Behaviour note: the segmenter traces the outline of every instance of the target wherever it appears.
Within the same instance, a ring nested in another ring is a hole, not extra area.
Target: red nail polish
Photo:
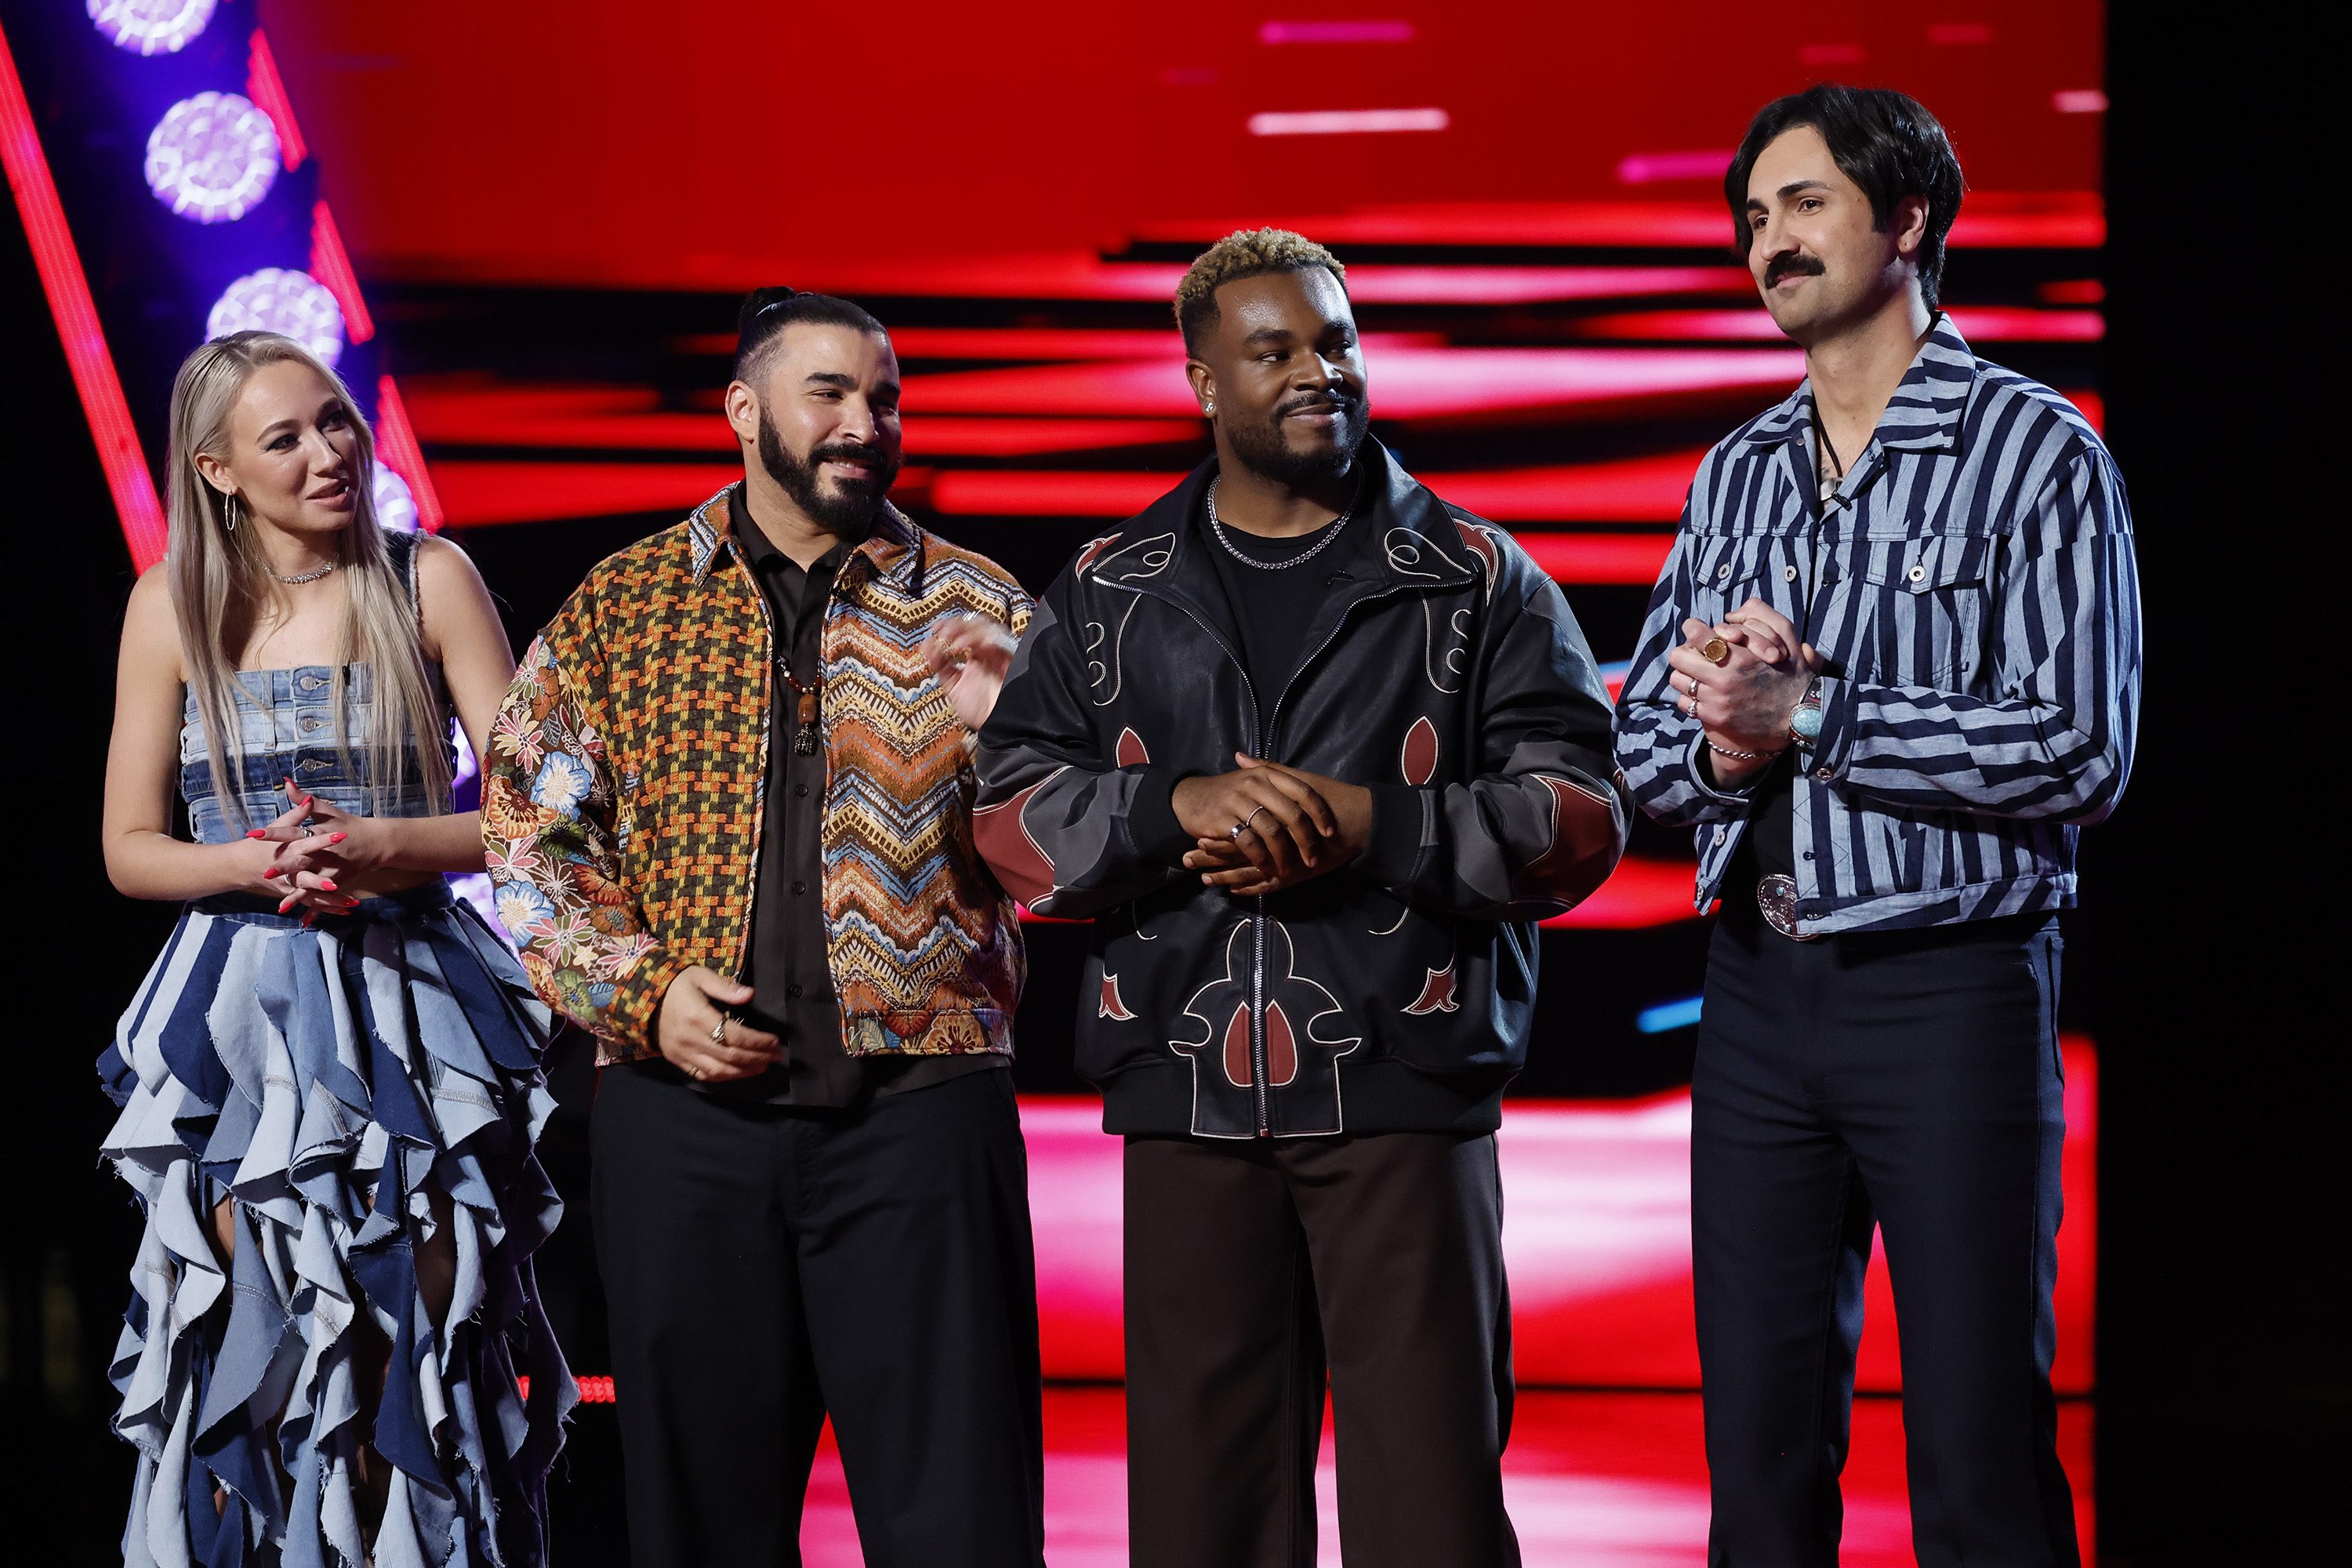
[[[249,839],[260,839],[266,837],[266,833],[262,830],[255,829],[247,831],[245,836]]]
[[[337,832],[329,836],[331,844],[342,842],[348,836],[346,832]]]
[[[328,891],[338,891],[335,882],[322,879],[320,883],[321,889]]]

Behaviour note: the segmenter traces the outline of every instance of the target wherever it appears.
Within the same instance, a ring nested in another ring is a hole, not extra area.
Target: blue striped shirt
[[[1749,794],[1713,788],[1700,769],[1701,729],[1678,708],[1666,658],[1687,616],[1714,624],[1753,595],[1785,614],[1825,658],[1821,735],[1795,774],[1793,838],[1800,930],[1822,932],[1926,926],[2073,906],[2076,833],[2112,811],[2128,775],[2139,699],[2140,622],[2133,544],[2123,482],[2103,444],[2074,407],[2051,390],[1977,358],[1948,319],[1939,317],[1864,451],[1827,504],[1820,499],[1811,383],[1716,446],[1699,467],[1618,706],[1616,752],[1623,781],[1653,818],[1696,828],[1699,909],[1727,892],[1722,879],[1748,825]]]

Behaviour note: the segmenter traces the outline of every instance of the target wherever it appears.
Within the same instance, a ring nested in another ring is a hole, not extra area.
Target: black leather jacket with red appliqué
[[[1370,439],[1361,450],[1373,511],[1344,558],[1318,566],[1330,584],[1299,670],[1260,721],[1222,587],[1195,526],[1214,459],[1126,526],[1087,545],[1039,603],[978,748],[977,843],[1001,880],[1038,914],[1093,919],[1077,1021],[1076,1068],[1105,1092],[1107,1131],[1236,1138],[1496,1127],[1503,1085],[1526,1063],[1538,968],[1536,921],[1569,908],[1603,881],[1624,847],[1627,801],[1611,782],[1611,705],[1585,640],[1561,593],[1505,531],[1441,500]],[[1230,771],[1237,750],[1373,789],[1372,840],[1355,863],[1270,897],[1239,900],[1177,865],[1191,842],[1173,817],[1170,792],[1181,777]],[[1576,833],[1562,832],[1563,809],[1582,798],[1606,804],[1612,831]]]

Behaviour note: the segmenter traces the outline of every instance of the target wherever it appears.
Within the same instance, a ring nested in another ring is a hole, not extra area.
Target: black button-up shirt
[[[821,679],[823,626],[837,575],[858,541],[845,540],[803,569],[772,544],[751,518],[744,486],[730,498],[735,543],[767,604],[775,660],[764,814],[746,974],[755,1000],[737,1014],[750,1026],[778,1035],[784,1048],[781,1063],[757,1078],[711,1087],[723,1094],[778,1104],[841,1108],[857,1105],[868,1096],[909,1091],[971,1072],[1010,1066],[1002,1055],[852,1058],[845,1053],[837,1003],[831,981],[824,916],[821,832],[827,769],[823,741],[807,755],[797,751],[799,695],[786,673],[809,689]]]

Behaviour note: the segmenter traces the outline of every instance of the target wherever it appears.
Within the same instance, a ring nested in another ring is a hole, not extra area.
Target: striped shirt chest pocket
[[[1691,616],[1710,625],[1721,624],[1727,615],[1756,596],[1787,614],[1792,612],[1792,595],[1787,589],[1797,574],[1787,569],[1792,559],[1786,538],[1752,536],[1711,539],[1698,542],[1695,555]]]
[[[1947,690],[1969,690],[1986,665],[1988,582],[1994,565],[1995,541],[1972,535],[1929,533],[1906,538],[1863,540],[1851,667],[1855,677],[1897,686],[1924,686]]]

